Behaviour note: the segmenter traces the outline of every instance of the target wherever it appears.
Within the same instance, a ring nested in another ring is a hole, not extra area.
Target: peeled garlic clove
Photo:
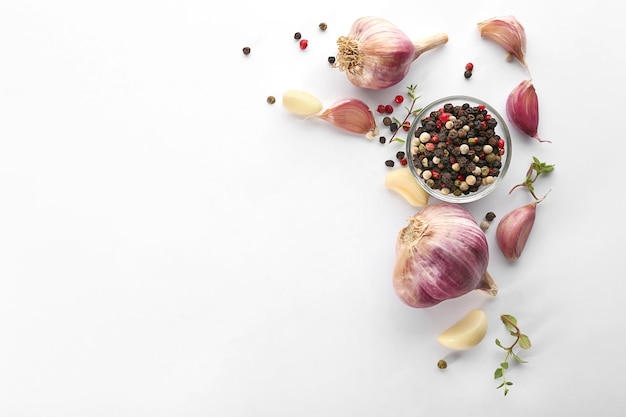
[[[419,184],[415,179],[409,168],[404,167],[395,169],[387,173],[385,177],[385,186],[401,195],[408,203],[416,207],[422,207],[427,205],[429,200],[429,194]]]
[[[534,138],[541,142],[549,142],[551,141],[541,139],[538,134],[539,112],[538,97],[534,86],[531,80],[523,80],[512,90],[507,98],[506,105],[506,112],[509,119],[516,127],[529,136]]]
[[[315,96],[307,92],[300,90],[289,90],[284,92],[282,102],[284,107],[289,111],[295,114],[303,116],[309,116],[317,114],[322,110],[323,106],[322,102]]]
[[[526,45],[527,43],[525,29],[515,17],[511,16],[505,16],[501,17],[495,17],[478,23],[478,27],[481,37],[494,41],[508,52],[507,60],[511,60],[514,56],[524,67],[528,68],[525,61]]]
[[[379,129],[376,123],[373,112],[366,103],[359,99],[353,98],[348,98],[337,101],[334,105],[324,110],[320,115],[315,116],[328,122],[339,128],[349,132],[364,135],[368,139],[372,139],[378,135]]]
[[[338,50],[334,67],[345,73],[352,84],[359,87],[378,90],[393,86],[402,81],[407,74],[412,63],[423,53],[448,42],[448,36],[444,33],[439,34],[415,41],[411,40],[407,35],[390,22],[378,17],[366,16],[358,19],[354,22],[348,35],[339,37],[337,41]]]
[[[437,339],[439,343],[451,349],[460,350],[464,350],[469,349],[477,345],[483,340],[488,328],[488,321],[487,316],[484,311],[478,309],[474,309],[461,319],[439,335]]]
[[[498,289],[487,270],[489,259],[489,250],[486,236],[469,211],[460,204],[441,202],[426,206],[408,220],[408,224],[399,232],[396,242],[396,261],[393,273],[393,287],[399,298],[410,307],[424,308],[436,305],[443,301],[461,296],[475,290],[480,290],[492,296],[496,296]]]
[[[515,260],[520,257],[532,230],[535,220],[538,201],[519,207],[511,211],[504,216],[497,225],[496,234],[496,241],[504,257],[509,260]]]

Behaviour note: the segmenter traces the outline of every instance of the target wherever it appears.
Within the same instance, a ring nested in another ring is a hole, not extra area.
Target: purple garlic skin
[[[541,139],[538,134],[539,114],[539,110],[538,97],[534,86],[531,80],[523,80],[512,90],[507,98],[506,105],[506,112],[509,119],[515,126],[527,135],[538,140],[540,142],[549,142],[551,141]]]
[[[403,302],[409,306],[417,308],[424,308],[436,305],[446,300],[459,297],[477,289],[495,296],[498,288],[487,271],[489,259],[489,250],[486,236],[469,211],[458,204],[442,202],[429,205],[408,220],[408,224],[398,234],[396,246],[396,262],[393,274],[393,286],[396,293]]]
[[[448,34],[442,33],[414,41],[388,20],[371,16],[366,16],[357,19],[353,24],[348,35],[339,37],[337,41],[338,49],[335,66],[341,71],[346,73],[348,79],[354,86],[374,90],[381,90],[395,85],[402,81],[410,70],[411,65],[422,53],[436,48],[448,42]]]
[[[509,260],[517,260],[521,255],[534,225],[538,201],[516,208],[505,215],[498,224],[496,232],[496,241],[504,257]]]

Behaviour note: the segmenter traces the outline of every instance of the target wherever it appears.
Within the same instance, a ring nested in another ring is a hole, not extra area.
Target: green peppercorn
[[[250,54],[251,50],[251,48],[246,46],[246,47],[243,48],[243,54],[246,55]]]
[[[438,369],[446,369],[447,367],[447,362],[445,360],[441,359],[437,362]]]

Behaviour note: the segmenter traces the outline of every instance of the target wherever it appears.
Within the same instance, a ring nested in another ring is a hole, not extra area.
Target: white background
[[[0,5],[0,417],[173,416],[356,416],[371,417],[438,416],[619,415],[623,406],[624,276],[623,121],[623,7],[618,1],[553,3],[544,1],[354,2],[321,1],[305,3],[227,1],[216,7],[207,1],[1,1]],[[519,64],[505,62],[503,49],[479,36],[476,23],[497,15],[514,15],[525,26],[528,38],[527,58],[540,103],[540,134],[553,143],[540,143],[513,129],[513,162],[503,186],[484,200],[466,205],[479,221],[488,210],[499,215],[487,232],[491,256],[489,269],[501,290],[494,299],[475,292],[428,309],[413,309],[401,303],[391,287],[396,235],[416,209],[384,186],[385,162],[403,147],[346,134],[319,120],[303,121],[281,108],[281,92],[294,88],[312,92],[328,105],[340,98],[359,97],[372,106],[390,101],[410,84],[418,84],[419,106],[449,94],[470,94],[484,99],[503,112],[507,95],[527,75]],[[360,91],[326,61],[355,19],[369,14],[389,19],[414,39],[447,32],[449,43],[418,58],[404,82],[383,92]],[[538,207],[536,225],[519,261],[505,262],[495,243],[495,224],[507,211],[532,200],[528,192],[507,190],[523,178],[533,155],[556,166],[555,172],[536,181],[538,194],[550,193]],[[520,354],[530,363],[510,368],[511,391],[505,398],[492,375],[504,355],[492,341],[509,338],[498,318],[501,313],[514,314],[534,345]],[[483,308],[489,317],[489,333],[475,349],[455,354],[437,343],[436,336],[472,308]],[[310,46],[302,52],[292,36],[299,30]],[[463,77],[464,65],[471,60],[476,65],[471,80]],[[442,372],[435,364],[444,357],[450,366]],[[280,99],[273,107],[265,102],[268,94]],[[244,45],[253,48],[249,56],[242,55]]]

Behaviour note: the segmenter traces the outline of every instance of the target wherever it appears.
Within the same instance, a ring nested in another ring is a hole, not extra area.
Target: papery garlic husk
[[[486,236],[468,210],[458,204],[442,202],[428,205],[408,220],[408,224],[398,234],[396,246],[396,260],[393,276],[393,286],[396,293],[403,302],[409,306],[417,308],[424,308],[436,305],[443,301],[462,296],[474,290],[481,290],[492,296],[497,294],[498,289],[487,269],[489,261],[489,250]]]
[[[496,241],[504,257],[509,260],[517,260],[521,255],[533,228],[536,216],[536,207],[540,199],[529,204],[514,209],[508,213],[499,221],[496,231]]]
[[[525,60],[526,48],[527,43],[525,29],[514,16],[503,16],[501,17],[494,17],[481,22],[477,24],[481,37],[494,41],[502,47],[508,53],[507,60],[512,60],[513,56],[527,69],[529,69]]]
[[[366,138],[371,140],[378,135],[379,131],[373,112],[366,103],[359,99],[353,98],[347,98],[338,101],[326,109],[320,114],[313,117],[324,120],[339,128],[352,133],[365,135]]]
[[[506,112],[509,119],[516,127],[529,136],[536,139],[540,142],[552,142],[550,141],[541,139],[538,134],[539,114],[539,110],[538,97],[534,86],[532,80],[523,80],[512,90],[507,98],[506,105]]]
[[[334,67],[345,73],[350,82],[356,86],[374,90],[381,90],[397,84],[404,79],[408,72],[412,63],[423,53],[448,42],[448,34],[442,33],[415,41],[412,40],[392,23],[382,18],[367,16],[358,19],[354,22],[348,35],[339,37],[337,41],[338,51]]]

